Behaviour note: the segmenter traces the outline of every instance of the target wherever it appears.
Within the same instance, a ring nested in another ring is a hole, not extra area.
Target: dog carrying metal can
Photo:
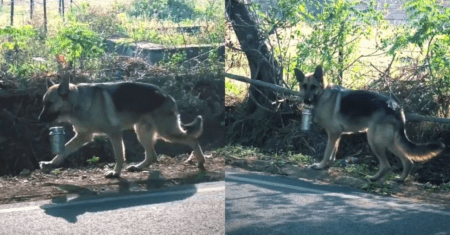
[[[64,127],[60,126],[58,127],[51,127],[50,129],[50,133],[51,149],[53,154],[56,154],[63,153],[65,149],[65,136]]]
[[[311,109],[305,108],[302,111],[302,119],[301,130],[304,131],[309,131],[310,129],[311,124],[312,120],[312,113]]]

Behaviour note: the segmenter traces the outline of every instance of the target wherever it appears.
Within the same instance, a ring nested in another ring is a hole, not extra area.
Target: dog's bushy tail
[[[438,155],[445,149],[445,144],[441,142],[432,142],[424,144],[418,144],[411,141],[409,139],[406,135],[404,124],[402,124],[398,131],[399,131],[398,136],[398,143],[406,154],[407,154],[409,158],[416,162],[425,162]]]
[[[182,128],[185,130],[188,135],[193,136],[196,138],[200,137],[203,131],[203,118],[199,114],[193,122],[186,124],[181,124]]]

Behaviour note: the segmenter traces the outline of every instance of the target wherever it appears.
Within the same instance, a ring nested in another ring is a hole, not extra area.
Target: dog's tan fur
[[[295,68],[295,75],[300,85],[301,91],[303,94],[305,103],[313,106],[314,120],[325,129],[328,135],[328,141],[322,162],[310,166],[314,169],[323,169],[328,167],[335,161],[335,157],[338,147],[341,135],[354,133],[367,132],[368,142],[372,150],[380,162],[380,166],[379,170],[375,175],[367,178],[374,181],[381,178],[390,171],[391,167],[386,156],[386,150],[388,150],[398,157],[399,157],[403,165],[403,171],[398,181],[404,181],[412,169],[413,161],[422,162],[430,159],[440,154],[446,146],[442,143],[414,144],[407,137],[404,129],[405,119],[403,111],[399,106],[396,101],[389,97],[374,92],[364,91],[348,90],[336,85],[327,85],[323,77],[323,73],[322,69],[319,65],[313,73],[305,75],[299,70]]]
[[[93,136],[97,134],[107,134],[112,144],[116,160],[114,170],[106,173],[105,177],[119,177],[124,163],[125,151],[122,136],[122,130],[134,128],[138,139],[145,149],[145,158],[140,164],[129,166],[126,170],[133,171],[141,170],[157,160],[154,148],[155,141],[160,138],[170,142],[184,143],[192,148],[193,152],[187,161],[191,161],[195,155],[200,168],[203,168],[205,159],[198,141],[202,131],[202,117],[198,116],[191,124],[181,124],[176,102],[172,97],[164,93],[161,89],[147,84],[137,83],[126,83],[127,88],[124,88],[124,83],[82,84],[75,85],[69,83],[67,76],[61,84],[51,86],[43,97],[44,107],[39,118],[42,121],[54,121],[71,123],[76,134],[65,146],[65,152],[58,155],[48,162],[40,162],[41,168],[48,169],[58,165],[69,155],[82,146],[93,140]],[[126,99],[127,95],[121,95],[122,93],[134,95],[127,103],[121,103],[122,98]],[[133,88],[137,91],[129,91]]]

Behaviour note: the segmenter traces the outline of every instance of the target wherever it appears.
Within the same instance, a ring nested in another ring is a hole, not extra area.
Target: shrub
[[[61,54],[65,56],[67,62],[72,63],[79,59],[82,64],[82,60],[89,58],[93,58],[98,57],[104,54],[106,50],[103,40],[98,34],[91,30],[88,26],[84,24],[75,23],[63,28],[59,31],[55,37],[49,39],[47,43],[50,48],[52,53],[56,55]]]

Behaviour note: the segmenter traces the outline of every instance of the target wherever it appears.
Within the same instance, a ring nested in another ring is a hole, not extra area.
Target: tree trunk
[[[267,38],[258,30],[258,26],[252,17],[246,5],[239,0],[226,0],[226,12],[228,19],[231,23],[238,39],[242,50],[245,54],[249,63],[251,74],[251,78],[262,81],[274,84],[281,85],[282,79],[282,70],[269,49],[266,43]],[[267,111],[256,104],[258,104],[268,109],[276,97],[274,92],[270,89],[250,85],[250,95],[255,99],[248,99],[247,101],[249,114],[257,114],[259,115]]]
[[[46,0],[43,0],[43,4],[44,16],[44,32],[46,36],[47,34],[47,11],[46,4]]]
[[[344,57],[344,51],[345,39],[343,34],[344,32],[345,27],[343,23],[341,26],[341,28],[338,37],[338,60],[338,67],[339,74],[338,81],[338,85],[342,85],[343,83]]]
[[[14,21],[13,23],[14,15],[14,0],[11,0],[11,12],[10,23],[12,27],[13,25]]]
[[[34,5],[34,0],[30,0],[30,19],[33,19]]]
[[[65,10],[65,1],[63,0],[61,0],[61,12],[62,14],[63,20],[64,22]]]

